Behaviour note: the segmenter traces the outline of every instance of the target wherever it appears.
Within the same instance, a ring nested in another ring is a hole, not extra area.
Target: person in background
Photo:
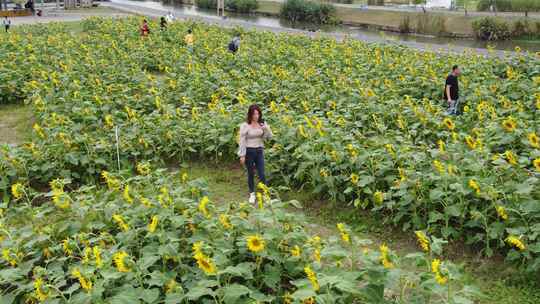
[[[229,51],[233,53],[234,54],[239,50],[240,42],[240,34],[236,34],[233,38],[229,43],[228,47]]]
[[[143,23],[140,28],[141,36],[144,37],[148,36],[150,32],[149,26],[146,19],[145,20],[144,18]]]
[[[459,90],[458,77],[460,74],[460,70],[458,66],[454,65],[451,72],[446,79],[445,84],[444,94],[444,98],[448,103],[448,115],[459,115]]]
[[[193,48],[194,41],[194,37],[191,29],[188,29],[187,33],[184,37],[184,42],[189,49],[192,50]]]
[[[165,17],[162,16],[160,19],[160,29],[163,30],[161,31],[166,30],[167,26],[167,22]]]
[[[269,126],[263,121],[263,114],[259,106],[254,104],[249,107],[246,121],[240,125],[239,137],[239,148],[238,155],[240,158],[240,164],[245,165],[248,175],[249,203],[254,204],[256,199],[255,192],[255,185],[254,181],[256,169],[260,182],[266,185],[266,179],[264,165],[264,140],[272,137],[272,132]]]
[[[3,21],[3,24],[5,28],[5,29],[6,34],[9,30],[11,25],[11,21],[6,15]]]
[[[172,23],[175,19],[174,14],[173,16],[172,12],[169,11],[165,18],[167,19],[165,20],[169,23]]]

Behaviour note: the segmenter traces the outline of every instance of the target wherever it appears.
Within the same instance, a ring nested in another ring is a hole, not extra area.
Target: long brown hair
[[[263,114],[260,108],[257,104],[253,104],[249,107],[246,120],[248,124],[251,124],[253,115],[255,111],[258,111],[259,115],[258,123],[260,124],[264,122],[263,118]]]

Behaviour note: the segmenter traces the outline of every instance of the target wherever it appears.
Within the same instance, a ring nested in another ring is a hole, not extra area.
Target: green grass
[[[215,202],[222,203],[233,201],[242,201],[247,200],[248,194],[245,174],[243,170],[241,170],[240,165],[229,164],[225,165],[212,162],[205,163],[198,161],[200,162],[185,163],[180,165],[179,171],[186,172],[191,179],[202,178],[206,179],[211,188],[210,199]]]
[[[403,232],[399,229],[383,224],[383,219],[360,209],[338,203],[334,203],[311,194],[307,191],[300,192],[292,190],[280,194],[283,200],[297,200],[301,202],[304,208],[300,210],[295,209],[290,212],[297,212],[307,218],[307,225],[312,232],[322,236],[335,235],[337,222],[344,222],[348,224],[356,235],[374,241],[373,248],[384,242],[391,248],[401,254],[405,254],[419,250],[413,233]],[[473,249],[456,242],[445,247],[446,257],[456,263],[463,264],[466,270],[466,280],[475,284],[484,296],[479,298],[475,303],[484,304],[500,303],[505,304],[517,303],[524,304],[540,303],[540,292],[537,286],[519,277],[519,273],[499,257],[487,258],[478,255]],[[190,178],[203,178],[208,182],[211,200],[217,203],[222,203],[230,201],[247,201],[247,191],[246,173],[238,163],[223,163],[194,161],[185,163],[180,166],[180,170],[189,174]]]
[[[0,143],[15,144],[19,144],[30,138],[31,134],[33,118],[32,117],[31,106],[17,105],[9,104],[11,105],[0,105]]]
[[[121,11],[114,8],[102,6],[97,6],[99,7],[85,8],[78,8],[66,10],[63,11],[64,14],[74,13],[79,14],[108,14],[121,13],[125,14],[125,13]]]
[[[393,11],[382,11],[370,10],[368,11],[350,8],[338,7],[337,10],[337,15],[343,22],[348,23],[365,24],[379,26],[387,26],[397,28],[404,17],[408,15],[411,19],[411,25],[415,26],[417,17],[420,13],[399,12]],[[472,24],[473,18],[457,14],[444,14],[446,21],[446,31],[463,35],[473,35]],[[444,15],[439,13],[429,13],[433,15]]]
[[[279,15],[281,7],[281,4],[277,2],[273,1],[259,1],[259,7],[256,12],[263,13],[273,15]]]

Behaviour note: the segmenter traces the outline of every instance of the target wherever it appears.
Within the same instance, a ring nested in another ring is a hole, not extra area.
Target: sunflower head
[[[531,146],[536,148],[540,148],[540,142],[537,135],[534,133],[529,133],[528,135],[528,139]]]
[[[356,185],[358,183],[359,177],[357,174],[353,173],[350,176],[350,180],[352,184]]]
[[[212,275],[216,273],[216,268],[214,264],[210,258],[202,254],[197,254],[196,253],[195,258],[200,269],[204,271],[207,275]]]
[[[534,160],[533,163],[534,166],[539,173],[540,171],[540,158],[538,158]]]
[[[261,236],[257,235],[252,235],[247,237],[247,246],[249,250],[255,253],[264,250],[265,246],[265,242],[263,238]]]
[[[455,126],[453,122],[450,118],[445,118],[443,121],[443,123],[446,127],[447,128],[450,130],[454,130]]]
[[[509,117],[503,121],[502,125],[504,129],[508,132],[511,132],[515,130],[516,128],[516,123],[512,117]]]

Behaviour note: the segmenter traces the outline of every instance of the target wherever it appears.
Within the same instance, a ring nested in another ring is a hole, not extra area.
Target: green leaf
[[[112,298],[107,301],[107,303],[114,304],[128,304],[126,303],[133,304],[140,303],[139,299],[137,294],[133,288],[129,288],[129,289],[123,291],[116,295]]]
[[[302,209],[302,205],[299,201],[295,200],[291,200],[287,202],[293,206],[298,209]]]
[[[212,296],[215,294],[214,293],[211,289],[203,287],[195,287],[189,290],[189,292],[184,296],[187,296],[185,297],[192,301],[195,301],[204,296],[208,296],[206,295]]]
[[[298,290],[294,292],[291,296],[293,299],[299,300],[303,300],[310,297],[316,296],[315,292],[309,287],[305,288],[299,289]]]
[[[534,188],[534,185],[533,185],[529,183],[523,183],[518,185],[517,185],[515,194],[516,193],[522,195],[529,195]]]
[[[5,304],[12,304],[14,302],[16,295],[15,295],[11,293],[11,294],[0,295],[0,303]]]
[[[223,288],[224,290],[224,297],[223,299],[226,304],[233,304],[237,302],[242,296],[247,295],[251,292],[249,288],[243,285],[237,284],[233,284]]]
[[[461,208],[457,205],[450,205],[445,208],[445,213],[451,216],[458,217],[461,215]]]
[[[182,303],[185,297],[186,296],[180,293],[169,293],[168,295],[167,293],[164,303],[167,304],[177,304]]]
[[[336,288],[341,291],[345,293],[354,294],[360,294],[359,290],[357,285],[350,281],[346,280],[342,280],[335,284],[335,286]]]
[[[240,277],[247,279],[249,279],[253,278],[252,270],[251,265],[250,263],[242,263],[235,266],[229,266],[222,271],[219,272],[221,276],[221,274],[229,274],[233,276]]]
[[[365,175],[364,176],[360,176],[360,181],[359,179],[358,186],[360,187],[364,187],[370,184],[375,181],[375,178],[373,176],[369,176]]]
[[[9,282],[12,281],[16,281],[24,277],[24,275],[19,269],[15,268],[6,268],[8,269],[1,270],[0,273],[0,281],[5,281]]]
[[[152,289],[148,289],[144,290],[140,296],[141,299],[146,303],[152,303],[158,300],[160,293],[159,289],[154,288]]]
[[[156,262],[160,259],[160,257],[156,255],[145,255],[144,257],[140,259],[137,263],[141,270],[145,271]]]
[[[431,189],[429,196],[430,200],[437,200],[441,199],[444,195],[444,191],[443,193],[442,191],[437,189],[433,189],[432,191]]]

